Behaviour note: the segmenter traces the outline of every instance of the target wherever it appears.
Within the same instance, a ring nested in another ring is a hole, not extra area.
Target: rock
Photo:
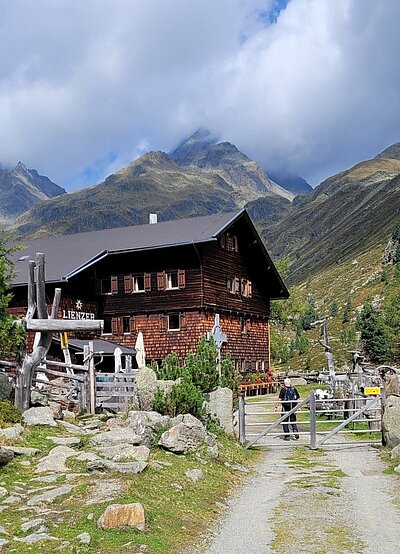
[[[80,427],[67,421],[59,420],[58,419],[57,424],[63,427],[67,432],[75,434],[79,434],[83,433],[83,429]]]
[[[63,417],[62,405],[57,402],[49,401],[49,406],[52,411],[54,419],[59,420],[61,420]]]
[[[143,445],[138,446],[126,445],[116,445],[109,447],[103,447],[98,449],[98,453],[102,456],[106,458],[116,462],[123,461],[134,461],[147,462],[150,454],[150,449]]]
[[[177,385],[181,383],[181,379],[179,378],[175,380],[157,380],[157,388],[163,392],[165,394],[170,394],[174,385]]]
[[[249,473],[249,470],[245,467],[243,465],[237,464],[231,464],[227,462],[226,461],[224,465],[235,471],[238,471],[247,474]]]
[[[191,414],[186,414],[183,418],[182,422],[175,425],[170,429],[162,434],[158,444],[167,450],[179,454],[185,454],[190,451],[194,451],[205,442],[207,434],[205,429],[201,422],[192,416],[188,417]]]
[[[94,419],[89,421],[84,424],[84,429],[87,430],[92,430],[101,428],[104,424],[103,422],[97,419]]]
[[[400,473],[400,465],[396,467],[395,466],[394,470],[396,473]]]
[[[216,390],[206,395],[206,410],[212,417],[216,418],[222,428],[227,434],[234,435],[233,424],[233,391],[228,388],[217,388]]]
[[[40,452],[40,450],[36,448],[26,447],[12,446],[8,446],[3,448],[12,451],[14,455],[34,456],[35,455]]]
[[[67,409],[66,409],[64,410],[63,411],[63,420],[68,422],[72,422],[76,420],[76,415],[74,412]]]
[[[9,545],[9,541],[5,539],[1,538],[0,539],[0,549],[2,549],[2,547],[7,545],[8,543]]]
[[[0,498],[4,498],[2,497],[7,496],[8,492],[6,488],[1,486],[0,487]]]
[[[397,445],[397,446],[392,449],[391,454],[390,454],[392,459],[397,458],[395,457],[400,457],[400,444]]]
[[[40,392],[32,389],[31,394],[31,404],[36,407],[39,406],[48,406],[49,402],[47,396]]]
[[[105,511],[99,519],[97,524],[100,529],[111,529],[125,527],[131,527],[136,528],[142,531],[145,529],[145,516],[143,506],[139,503],[135,503],[131,504],[113,504],[108,506]]]
[[[42,526],[46,523],[44,519],[42,518],[36,518],[38,519],[31,520],[26,522],[21,525],[21,531],[26,532],[32,529],[38,528]]]
[[[3,504],[14,504],[18,503],[22,501],[22,497],[21,496],[13,495],[3,500]]]
[[[59,474],[53,474],[41,477],[32,478],[31,481],[39,482],[44,483],[51,483],[56,481],[60,478],[64,476],[65,475],[61,473]]]
[[[59,540],[55,537],[53,537],[45,533],[32,533],[32,534],[22,538],[14,538],[14,540],[23,543],[31,544],[34,543],[41,541],[48,540]]]
[[[150,445],[151,438],[157,430],[171,426],[170,418],[153,411],[130,411],[128,415],[127,426],[135,431],[138,435],[142,437],[142,442],[148,446]]]
[[[0,447],[0,467],[4,466],[10,462],[14,457],[14,454],[12,450],[8,448]]]
[[[157,378],[154,370],[148,367],[144,367],[139,370],[134,385],[134,404],[141,410],[152,410],[153,408],[154,399],[157,388]]]
[[[104,447],[121,444],[139,445],[142,441],[142,438],[132,429],[124,428],[119,429],[114,429],[110,431],[106,431],[98,434],[91,439],[90,442],[91,446],[100,446]]]
[[[100,460],[100,458],[96,453],[92,452],[81,452],[76,458],[76,460],[81,461],[93,461]]]
[[[83,544],[90,544],[91,540],[91,537],[89,533],[85,532],[83,532],[76,537],[79,542]]]
[[[382,262],[382,264],[395,264],[399,261],[398,256],[399,243],[399,239],[391,238],[388,242],[386,247],[385,250]]]
[[[40,460],[36,469],[36,473],[51,473],[49,472],[61,473],[69,471],[68,467],[65,464],[66,460],[70,457],[80,454],[67,446],[61,446],[57,446],[50,451],[48,455]]]
[[[92,482],[90,489],[87,495],[87,499],[85,505],[90,505],[102,503],[107,502],[111,502],[116,497],[122,494],[126,490],[125,483],[123,479],[111,478],[103,479],[105,478],[99,478]],[[93,515],[88,519],[93,519]]]
[[[216,446],[208,446],[207,448],[207,452],[208,456],[212,459],[218,459],[219,455],[219,451],[218,446],[214,445]]]
[[[62,551],[63,550],[66,548],[68,548],[70,545],[71,544],[70,541],[62,541],[58,548],[58,550]]]
[[[190,469],[185,472],[185,475],[194,482],[196,482],[199,480],[204,478],[204,474],[202,470],[198,469]]]
[[[0,526],[0,534],[10,535],[9,534],[9,533],[6,529],[6,528],[1,525]]]
[[[400,442],[400,397],[393,395],[391,395],[386,398],[386,403],[383,417],[382,422],[382,428],[385,440],[387,445],[393,447],[397,446]]]
[[[107,471],[115,471],[121,473],[134,473],[132,474],[140,473],[149,465],[145,462],[131,462],[119,463],[107,460],[102,460],[100,459],[96,461],[88,462],[87,467],[88,471],[98,471],[102,472]]]
[[[78,437],[66,437],[48,436],[47,438],[53,442],[58,445],[73,446],[79,445],[81,443],[81,439]]]
[[[86,519],[89,521],[92,521],[94,518],[94,513],[90,513],[88,514]]]
[[[106,421],[106,427],[109,429],[114,429],[120,427],[126,427],[127,425],[127,420],[125,420],[119,417],[114,417],[116,418],[111,418]]]
[[[34,407],[25,411],[22,416],[24,423],[28,426],[45,425],[54,426],[58,425],[54,420],[52,411],[50,407]]]
[[[307,380],[303,378],[299,377],[291,377],[291,382],[292,386],[298,386],[307,385]]]
[[[4,373],[0,373],[0,400],[10,400],[12,397],[13,393],[13,389],[12,384],[8,378]]]
[[[61,487],[49,490],[40,495],[36,495],[27,501],[27,506],[32,506],[45,503],[48,504],[53,503],[55,499],[66,494],[70,493],[74,487],[71,485],[62,485]]]
[[[23,429],[22,425],[18,423],[10,427],[5,427],[7,428],[0,429],[0,436],[9,440],[15,440],[19,439],[23,430]]]

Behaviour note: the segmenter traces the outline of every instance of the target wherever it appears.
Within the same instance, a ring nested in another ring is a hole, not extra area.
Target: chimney
[[[149,216],[149,224],[157,224],[158,220],[157,215],[156,213],[150,213]]]

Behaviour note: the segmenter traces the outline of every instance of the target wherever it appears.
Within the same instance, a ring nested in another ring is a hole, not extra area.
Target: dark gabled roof
[[[234,212],[222,213],[199,217],[149,224],[87,232],[33,240],[24,243],[24,250],[14,253],[14,266],[16,270],[13,286],[26,285],[28,272],[27,267],[28,260],[34,260],[37,252],[45,253],[46,269],[46,283],[60,283],[66,281],[100,260],[110,255],[121,253],[156,249],[215,241],[222,232],[242,217],[246,221],[259,246],[263,268],[258,268],[274,276],[270,286],[270,299],[288,298],[289,294],[286,287],[277,271],[246,210],[239,210]]]
[[[151,224],[109,229],[38,239],[24,242],[25,249],[14,254],[14,259],[16,274],[13,280],[13,286],[27,284],[27,261],[35,258],[36,253],[41,252],[45,253],[46,258],[46,283],[58,283],[67,280],[84,269],[107,255],[123,252],[162,248],[190,244],[196,244],[215,240],[219,234],[242,214],[245,210],[240,210],[232,212],[216,214],[193,218],[176,220]]]

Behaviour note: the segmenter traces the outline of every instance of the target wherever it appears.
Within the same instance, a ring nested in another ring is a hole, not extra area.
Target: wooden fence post
[[[89,341],[89,352],[88,369],[90,396],[90,413],[95,415],[96,401],[96,380],[95,375],[94,354],[93,341]]]
[[[310,394],[309,408],[310,418],[310,449],[314,450],[317,449],[316,442],[316,403],[315,394],[313,390]]]
[[[245,419],[245,405],[244,396],[240,394],[239,399],[239,438],[240,444],[244,445],[244,444],[246,440]]]

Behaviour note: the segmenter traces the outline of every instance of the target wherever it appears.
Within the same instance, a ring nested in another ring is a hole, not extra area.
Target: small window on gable
[[[110,278],[105,278],[107,279],[100,279],[99,282],[99,288],[98,292],[102,295],[107,295],[111,294],[111,282]]]
[[[172,272],[166,272],[166,289],[177,289],[179,288],[178,277],[178,271],[174,271]]]
[[[168,330],[171,331],[175,331],[180,330],[180,318],[179,314],[172,314],[168,315]]]
[[[145,279],[144,274],[140,274],[138,275],[134,275],[133,278],[133,292],[144,292],[145,290]]]
[[[229,233],[226,233],[225,243],[225,247],[227,251],[234,252],[238,252],[238,240],[237,236]]]

